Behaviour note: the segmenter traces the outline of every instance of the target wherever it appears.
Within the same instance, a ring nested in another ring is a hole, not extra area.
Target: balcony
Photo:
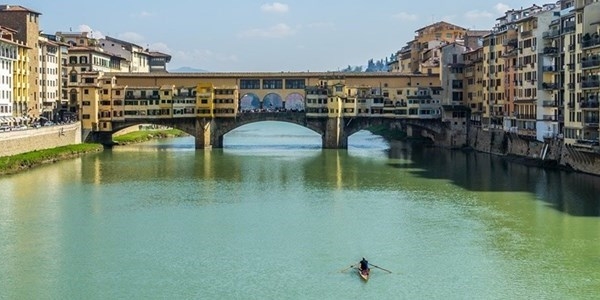
[[[596,47],[600,45],[600,38],[598,37],[590,38],[586,40],[586,39],[584,36],[582,43],[582,49],[587,49]]]
[[[554,66],[543,66],[543,72],[551,72],[549,73],[557,72],[557,68]]]
[[[518,45],[518,41],[515,37],[515,39],[508,39],[504,40],[503,45],[506,46],[515,47],[515,49]]]
[[[516,114],[516,118],[519,120],[536,120],[536,116],[532,114]]]
[[[548,31],[547,31],[543,33],[543,38],[548,39],[552,39],[558,37],[560,34],[560,30],[556,29]]]
[[[570,33],[575,31],[576,29],[576,25],[574,21],[570,21],[566,22],[563,28],[563,32],[566,33]]]
[[[542,104],[543,107],[558,107],[558,103],[557,105],[556,101],[543,101]]]
[[[555,90],[559,89],[559,85],[557,83],[553,83],[543,82],[542,84],[542,88],[545,90]]]
[[[521,38],[527,38],[532,36],[532,30],[528,30],[526,31],[522,31],[521,34]]]
[[[544,47],[543,52],[544,55],[547,55],[554,56],[559,54],[559,49],[556,47]]]
[[[571,51],[572,52],[576,50],[576,46],[575,44],[572,44],[568,45],[568,51]]]
[[[580,103],[580,107],[583,109],[598,109],[600,106],[598,101],[584,101]]]
[[[553,115],[543,115],[543,120],[546,121],[550,121],[557,122],[558,120],[557,116]]]
[[[589,127],[598,127],[599,125],[599,118],[597,117],[587,117],[583,119],[584,123],[584,126]]]
[[[593,80],[586,80],[581,82],[581,88],[584,89],[600,88],[600,80],[596,79],[591,79]]]
[[[592,68],[599,67],[600,65],[600,59],[597,57],[599,56],[589,56],[591,57],[586,57],[582,58],[582,60],[581,65],[582,69]]]

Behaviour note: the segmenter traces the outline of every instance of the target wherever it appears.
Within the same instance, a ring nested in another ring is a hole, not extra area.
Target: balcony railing
[[[583,108],[599,108],[599,102],[597,101],[584,101],[580,103],[580,107]]]
[[[546,121],[558,121],[557,116],[553,115],[543,115],[543,120]]]
[[[585,60],[582,59],[581,66],[583,69],[587,68],[591,68],[600,66],[600,59],[596,56],[591,56],[593,57],[589,57],[585,58]]]
[[[543,101],[542,104],[543,107],[556,107],[558,106],[556,102],[557,101]]]
[[[542,84],[542,88],[546,90],[554,90],[559,89],[559,85],[556,83],[549,83],[545,82],[543,83]]]
[[[556,37],[560,35],[560,30],[556,29],[548,31],[547,31],[543,33],[543,38],[551,39]]]
[[[545,47],[543,50],[543,54],[548,55],[558,55],[559,53],[559,49],[556,47]]]
[[[587,117],[585,118],[584,119],[584,125],[590,127],[598,127],[600,119],[597,117]]]
[[[565,26],[563,28],[564,33],[568,33],[573,32],[576,30],[576,25],[574,21],[568,21],[570,22],[566,22]]]
[[[585,49],[595,47],[599,45],[600,45],[600,38],[596,37],[597,38],[592,38],[588,40],[583,40],[582,43],[582,48]]]
[[[600,88],[600,80],[586,80],[581,82],[581,88]]]
[[[516,114],[516,118],[520,120],[535,120],[536,118],[536,116],[532,114]]]

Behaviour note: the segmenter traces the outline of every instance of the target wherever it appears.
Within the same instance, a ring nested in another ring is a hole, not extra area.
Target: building
[[[128,69],[123,71],[135,73],[146,73],[150,72],[150,60],[151,56],[150,53],[146,52],[143,47],[132,43],[117,39],[112,37],[107,36],[104,38],[99,39],[98,44],[105,52],[124,58],[128,63]]]
[[[39,64],[39,57],[37,49],[39,33],[39,17],[41,13],[32,10],[18,5],[0,5],[0,26],[5,26],[15,30],[14,38],[19,41],[24,42],[26,47],[33,51],[25,51],[27,54],[27,67],[31,70],[27,77],[27,85],[26,95],[22,95],[25,102],[23,106],[18,103],[13,108],[13,114],[32,118],[38,117],[42,108],[39,101],[39,78],[34,70]]]
[[[61,70],[60,66],[61,62],[61,58],[60,45],[44,36],[40,35],[37,49],[39,57],[37,71],[38,71],[39,91],[38,105],[41,107],[40,112],[40,116],[47,120],[58,121],[58,113],[61,106]]]
[[[154,51],[150,51],[152,52],[148,52],[150,57],[150,62],[149,60],[150,68],[150,72],[154,73],[157,72],[167,72],[167,65],[170,61],[171,60],[171,56],[167,54],[160,52]]]
[[[0,126],[12,125],[14,123],[13,114],[13,107],[15,82],[13,72],[18,56],[18,50],[21,45],[14,41],[13,38],[14,30],[0,26]]]

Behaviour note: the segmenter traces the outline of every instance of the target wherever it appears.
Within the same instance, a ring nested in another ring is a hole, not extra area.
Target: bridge
[[[277,121],[295,124],[311,130],[319,134],[322,139],[322,147],[326,149],[346,149],[348,145],[348,137],[357,132],[375,126],[384,126],[389,129],[401,131],[412,137],[423,137],[428,138],[435,142],[443,140],[450,130],[448,124],[442,122],[440,118],[434,119],[419,119],[375,117],[363,117],[359,116],[331,118],[311,117],[304,112],[253,112],[239,113],[236,117],[206,118],[195,117],[165,118],[148,117],[142,118],[127,118],[117,121],[112,120],[112,131],[94,131],[91,135],[93,141],[109,146],[113,144],[112,139],[113,134],[123,129],[144,124],[152,124],[175,128],[183,131],[190,135],[195,137],[195,147],[199,149],[222,148],[225,134],[247,124],[266,121]]]

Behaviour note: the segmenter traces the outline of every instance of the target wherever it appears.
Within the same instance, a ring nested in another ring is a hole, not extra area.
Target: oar
[[[344,272],[351,268],[352,268],[356,265],[352,265],[348,267],[340,271],[340,272]]]
[[[382,270],[387,272],[392,273],[392,272],[388,270],[373,264],[369,263],[369,265]]]

